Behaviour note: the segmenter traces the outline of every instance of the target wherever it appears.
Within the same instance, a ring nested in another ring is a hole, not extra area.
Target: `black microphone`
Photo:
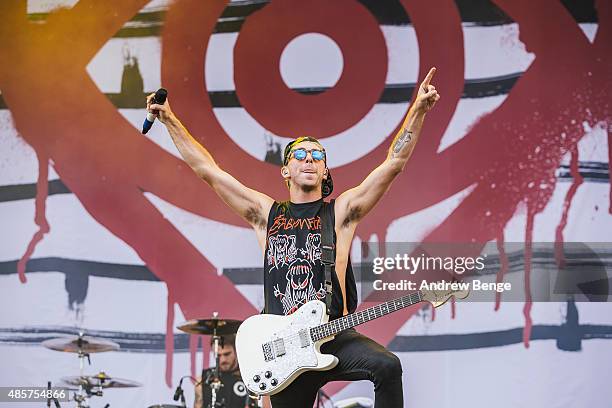
[[[162,105],[166,102],[168,91],[163,88],[159,88],[155,93],[151,101],[151,104],[157,104]],[[157,117],[157,111],[153,112],[148,112],[145,119],[143,123],[142,134],[146,134],[151,128],[154,122]]]
[[[183,393],[182,386],[183,379],[187,377],[182,377],[179,382],[179,384],[176,389],[174,394],[173,399],[174,401],[178,401],[180,397]]]

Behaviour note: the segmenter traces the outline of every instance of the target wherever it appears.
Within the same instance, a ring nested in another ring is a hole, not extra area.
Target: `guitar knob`
[[[266,385],[265,383],[261,383],[259,386],[260,390],[262,390],[262,391],[266,389]]]
[[[255,375],[253,378],[253,381],[257,383],[258,382],[260,381],[260,377],[259,375]]]
[[[271,378],[272,374],[271,371],[266,371],[264,374],[266,378],[269,378],[267,379]]]
[[[276,386],[278,383],[277,379],[275,378],[273,378],[270,382],[272,386]]]

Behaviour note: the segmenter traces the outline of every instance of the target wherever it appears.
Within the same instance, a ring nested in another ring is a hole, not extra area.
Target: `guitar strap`
[[[325,285],[326,295],[325,300],[327,312],[330,313],[333,292],[332,279],[332,274],[335,267],[335,248],[333,236],[334,230],[334,216],[333,212],[334,206],[334,200],[332,199],[329,203],[323,202],[323,208],[321,222],[321,261],[324,267],[325,279]]]

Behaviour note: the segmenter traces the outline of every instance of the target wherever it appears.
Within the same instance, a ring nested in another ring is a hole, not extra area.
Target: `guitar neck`
[[[329,337],[333,336],[343,330],[354,327],[418,303],[422,301],[422,293],[418,291],[402,297],[392,300],[386,302],[343,317],[321,325],[311,328],[310,333],[314,342]]]

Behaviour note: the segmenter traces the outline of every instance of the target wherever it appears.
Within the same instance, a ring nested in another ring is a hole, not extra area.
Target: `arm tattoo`
[[[402,131],[402,133],[399,137],[395,142],[393,146],[393,153],[394,155],[399,154],[403,147],[412,140],[412,131],[410,131],[404,128]]]

